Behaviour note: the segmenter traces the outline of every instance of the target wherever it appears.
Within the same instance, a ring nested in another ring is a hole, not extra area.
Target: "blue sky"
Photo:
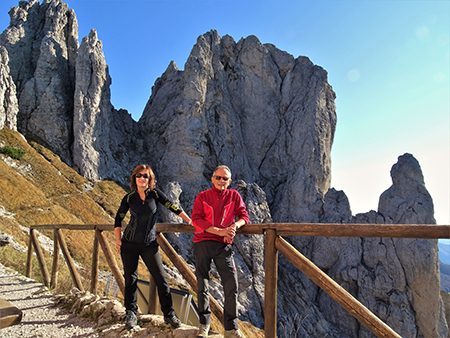
[[[248,0],[234,1],[188,0],[139,0],[68,0],[69,7],[75,10],[79,24],[79,40],[88,35],[91,28],[96,29],[103,48],[113,82],[111,89],[113,106],[129,110],[135,120],[139,119],[151,92],[151,87],[173,59],[181,70],[198,36],[212,29],[217,30],[220,36],[229,35],[237,41],[250,35],[256,35],[262,43],[270,43],[296,57],[305,56],[328,72],[328,80],[337,96],[336,103],[338,122],[332,153],[332,187],[345,192],[349,199],[353,214],[377,209],[380,194],[391,186],[390,169],[404,153],[411,153],[420,163],[428,190],[433,198],[437,223],[450,225],[450,43],[450,1],[357,0],[275,1]],[[9,25],[9,7],[18,5],[18,0],[0,0],[0,31]]]

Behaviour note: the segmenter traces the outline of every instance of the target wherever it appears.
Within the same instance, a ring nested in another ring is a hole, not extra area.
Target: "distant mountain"
[[[450,265],[450,244],[448,244],[440,240],[439,240],[438,244],[439,250],[439,258],[442,263],[446,263],[444,264]]]
[[[448,265],[440,261],[440,268],[441,286],[441,290],[448,292],[450,292],[450,265]]]

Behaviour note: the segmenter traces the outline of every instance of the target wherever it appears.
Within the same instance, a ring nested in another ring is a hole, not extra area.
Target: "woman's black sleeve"
[[[129,194],[127,194],[122,200],[118,210],[115,217],[115,222],[114,227],[120,227],[122,226],[122,222],[126,215],[129,209],[129,203],[128,198]]]
[[[177,206],[170,201],[167,197],[162,191],[158,189],[154,189],[154,191],[156,195],[157,201],[163,205],[169,210],[177,215],[179,215],[182,211],[182,209]]]

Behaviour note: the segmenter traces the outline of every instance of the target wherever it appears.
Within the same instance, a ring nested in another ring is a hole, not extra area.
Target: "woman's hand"
[[[116,249],[119,255],[120,255],[120,250],[122,242],[121,239],[116,239]]]

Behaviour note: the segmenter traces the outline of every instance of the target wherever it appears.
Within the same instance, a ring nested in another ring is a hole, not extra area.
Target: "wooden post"
[[[91,277],[91,293],[96,294],[97,294],[98,280],[99,250],[99,246],[98,237],[96,237],[94,232],[93,254],[92,258]]]
[[[49,274],[47,268],[45,264],[44,256],[42,252],[41,248],[36,237],[35,231],[32,229],[30,229],[30,234],[31,240],[35,250],[39,265],[40,265],[41,271],[43,275],[44,281],[44,285],[48,287],[50,287],[50,279]]]
[[[155,282],[154,279],[150,273],[149,284],[148,304],[147,313],[150,314],[156,314],[157,308],[157,301],[158,297],[157,292],[157,287]]]
[[[119,288],[123,296],[125,293],[125,285],[124,278],[119,268],[111,250],[104,237],[101,230],[97,229],[95,231],[96,237],[98,237],[99,243],[105,255],[105,257],[118,285]]]
[[[265,302],[264,306],[265,328],[265,338],[276,338],[277,326],[277,285],[278,263],[278,254],[275,245],[275,240],[277,236],[276,230],[268,229],[265,234]]]
[[[279,236],[275,241],[276,248],[292,263],[335,300],[378,337],[387,338],[402,338],[394,331],[370,311],[349,293],[326,274],[299,252],[291,245]]]
[[[74,284],[80,291],[84,291],[84,289],[80,278],[73,260],[68,249],[61,229],[57,229],[56,232],[57,238],[60,244],[62,252],[68,267]]]
[[[180,257],[167,240],[161,233],[157,233],[157,241],[163,251],[183,276],[193,289],[197,293],[197,281],[196,277],[194,273],[187,265],[182,257]]]
[[[50,285],[54,290],[57,286],[58,267],[59,261],[59,242],[57,239],[58,234],[56,228],[54,231],[54,238],[53,243],[54,241],[53,259],[51,276],[51,280]]]
[[[32,257],[33,251],[32,238],[31,233],[32,229],[30,229],[30,234],[29,241],[27,258],[26,269],[26,276],[29,278],[31,278],[32,268]]]
[[[195,275],[187,265],[183,259],[179,256],[167,240],[161,233],[157,233],[157,241],[161,248],[190,285],[197,294],[198,289],[197,284],[197,280]],[[219,319],[223,325],[223,319],[224,317],[222,308],[216,300],[210,295],[210,304],[212,313]]]

